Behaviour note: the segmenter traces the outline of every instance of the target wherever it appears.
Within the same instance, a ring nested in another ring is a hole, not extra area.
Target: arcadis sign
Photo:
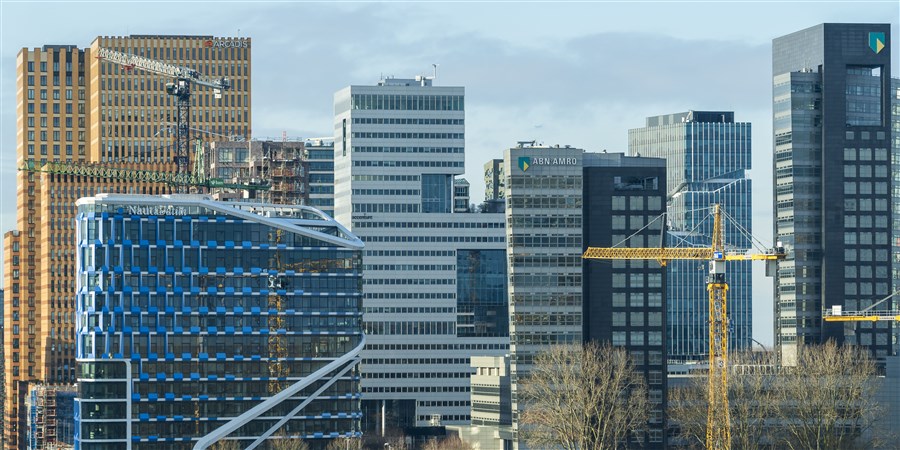
[[[214,48],[250,48],[250,43],[249,39],[211,39],[203,42],[203,47]]]
[[[575,157],[534,157],[524,156],[518,158],[518,166],[523,172],[527,172],[530,167],[535,166],[558,166],[563,165],[568,166],[577,165],[579,160]]]

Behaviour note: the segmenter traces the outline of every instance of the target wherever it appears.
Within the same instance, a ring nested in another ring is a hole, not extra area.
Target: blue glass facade
[[[752,235],[751,182],[746,173],[751,167],[751,123],[734,121],[734,113],[727,111],[687,111],[689,112],[647,118],[645,128],[629,130],[629,154],[665,158],[667,162],[667,247],[709,246],[713,223],[710,206],[719,202],[728,216],[725,221],[725,246],[732,251],[746,251],[752,247],[748,235]],[[695,261],[671,261],[667,267],[667,302],[668,358],[678,360],[695,360],[705,358],[709,351],[708,294],[706,287],[706,263]],[[735,261],[728,264],[727,281],[729,285],[728,308],[730,329],[729,349],[749,349],[752,341],[752,263]]]
[[[181,449],[191,448],[195,443],[237,438],[243,448],[274,433],[308,439],[316,447],[324,445],[326,438],[358,434],[360,418],[358,356],[364,342],[361,324],[361,242],[335,222],[312,208],[212,202],[201,196],[160,197],[106,195],[78,200],[77,235],[76,359],[79,391],[76,406],[75,448],[82,449]]]
[[[474,337],[481,336],[504,337],[509,335],[506,252],[502,250],[469,250],[459,249],[457,253],[457,307],[458,319],[456,328],[458,337]]]

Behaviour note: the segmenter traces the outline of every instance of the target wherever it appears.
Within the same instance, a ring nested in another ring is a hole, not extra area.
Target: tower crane
[[[658,261],[664,267],[669,260],[709,260],[709,271],[707,279],[707,288],[709,296],[709,348],[708,405],[706,446],[707,450],[730,450],[730,422],[727,392],[728,333],[727,298],[728,285],[725,279],[725,267],[727,261],[749,260],[762,260],[772,263],[785,257],[784,248],[779,244],[762,254],[746,254],[726,253],[724,247],[724,232],[720,204],[714,205],[712,242],[710,247],[694,248],[604,248],[590,247],[583,254],[584,259],[652,259]]]
[[[127,70],[139,69],[150,73],[168,76],[174,79],[166,84],[166,93],[175,97],[176,109],[176,139],[174,160],[178,174],[186,174],[190,172],[190,113],[192,85],[196,84],[214,89],[215,98],[221,98],[221,91],[231,89],[231,84],[227,78],[214,78],[205,76],[196,70],[101,47],[97,51],[96,58],[123,66]]]

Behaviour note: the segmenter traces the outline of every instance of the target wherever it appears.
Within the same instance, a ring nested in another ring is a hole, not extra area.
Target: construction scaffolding
[[[48,385],[38,384],[31,388],[26,399],[26,406],[28,413],[28,422],[26,444],[28,450],[61,450],[73,448],[74,436],[74,401],[76,390],[75,385]]]
[[[275,204],[298,205],[307,203],[306,191],[303,181],[307,171],[307,163],[304,157],[304,142],[294,142],[283,139],[282,142],[262,141],[264,160],[268,166],[269,178],[272,188],[269,194],[269,202]]]
[[[264,184],[270,188],[268,192],[252,192],[223,188],[212,188],[211,193],[216,200],[225,201],[235,201],[250,200],[268,203],[295,205],[305,205],[308,201],[308,164],[303,141],[282,139],[282,141],[256,140],[245,142],[215,142],[211,144],[211,150],[208,156],[210,176],[234,184]]]

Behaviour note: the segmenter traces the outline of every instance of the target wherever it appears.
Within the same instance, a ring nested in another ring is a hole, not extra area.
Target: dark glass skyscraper
[[[308,439],[314,449],[324,447],[326,438],[358,435],[361,415],[358,365],[362,347],[361,266],[362,242],[330,218],[309,207],[215,202],[204,196],[101,195],[78,200],[77,233],[76,355],[78,388],[75,410],[75,448],[82,450],[141,449],[188,450],[198,443],[210,444],[221,439],[237,440],[243,449],[255,442],[287,436]]]
[[[647,436],[641,436],[643,449],[666,449],[665,412],[667,406],[666,311],[666,271],[654,260],[623,260],[601,261],[584,260],[583,264],[584,326],[584,341],[607,342],[624,348],[630,353],[637,371],[645,377],[649,390],[651,415]],[[657,158],[628,157],[619,153],[607,154],[585,153],[583,168],[583,247],[660,247],[665,209],[666,181],[665,161]]]
[[[831,339],[870,348],[877,358],[891,353],[891,323],[828,324],[822,321],[823,310],[837,305],[850,312],[862,309],[891,293],[891,206],[892,202],[890,100],[890,24],[821,24],[773,40],[774,224],[775,237],[786,245],[787,259],[779,262],[775,285],[775,342],[786,364],[792,363],[798,345]]]
[[[735,122],[732,111],[690,111],[646,118],[646,127],[629,130],[629,154],[667,159],[667,247],[709,246],[712,233],[711,205],[719,203],[730,218],[725,221],[725,245],[731,251],[746,251],[751,245],[748,235],[752,230],[751,181],[745,172],[751,168],[751,123]],[[670,261],[667,266],[668,358],[680,360],[704,360],[709,351],[708,293],[706,287],[707,270],[696,261]],[[728,309],[730,324],[729,349],[747,349],[751,346],[752,328],[752,269],[750,261],[733,261],[728,264]]]

